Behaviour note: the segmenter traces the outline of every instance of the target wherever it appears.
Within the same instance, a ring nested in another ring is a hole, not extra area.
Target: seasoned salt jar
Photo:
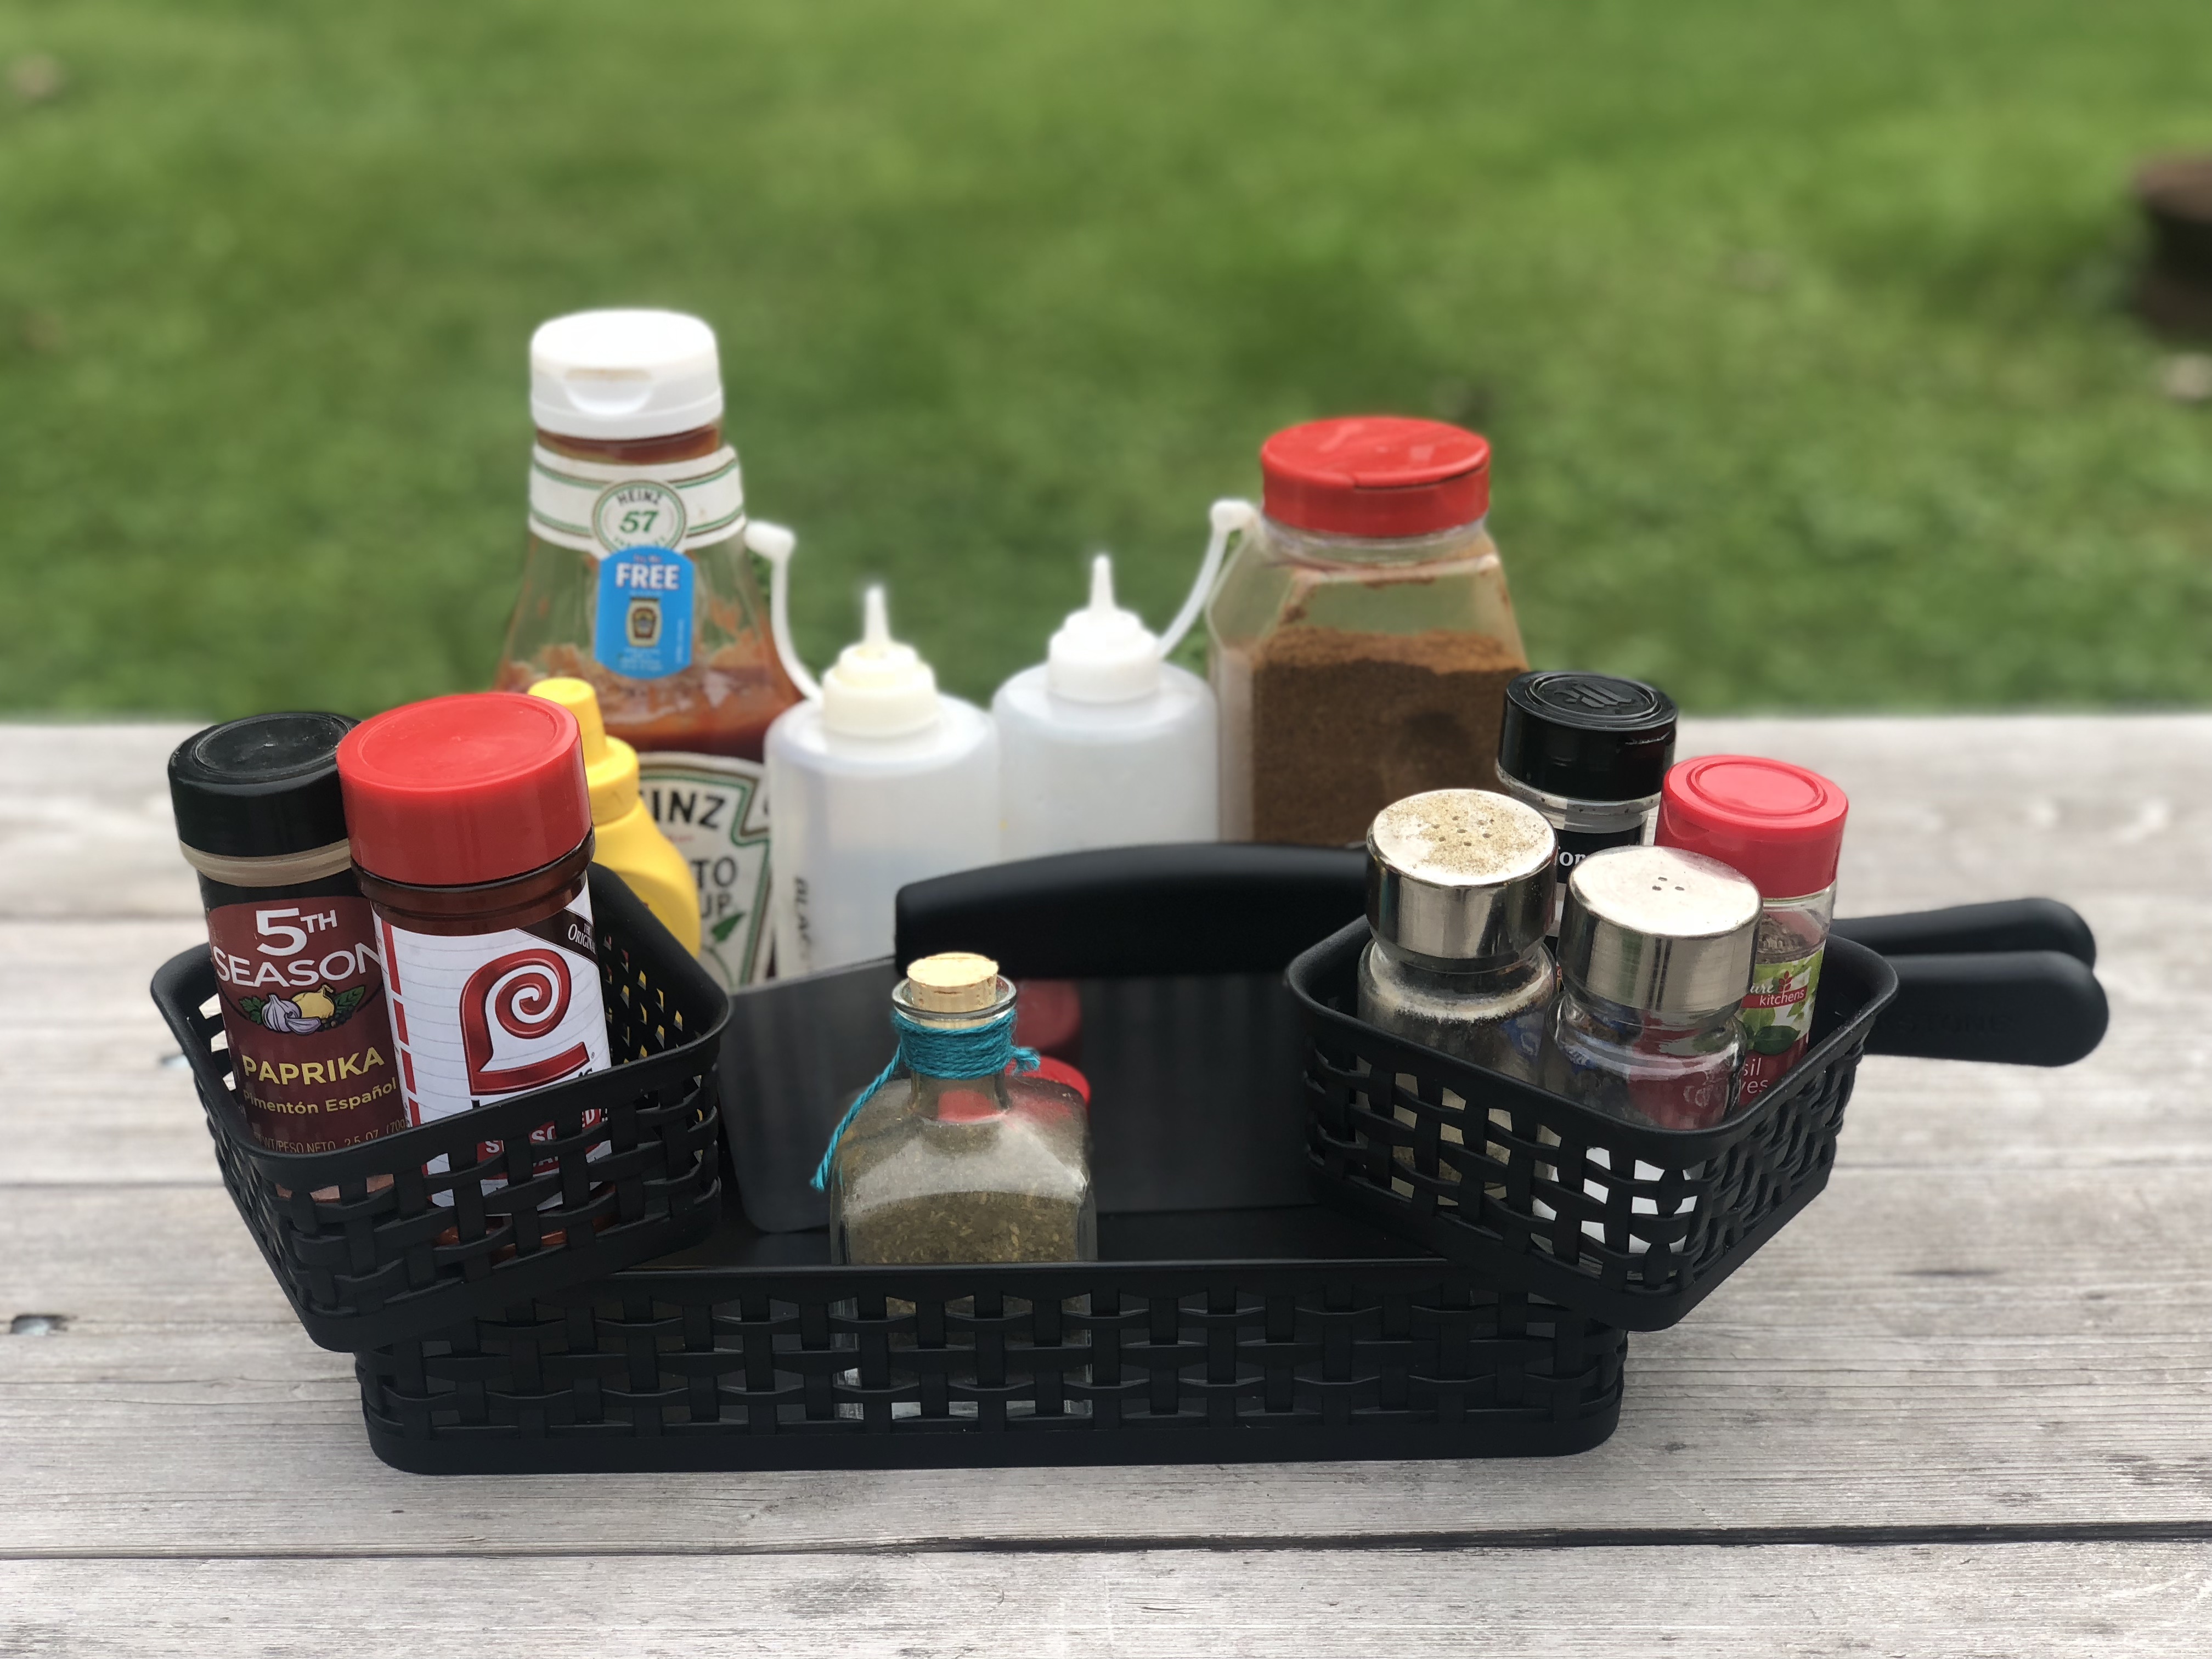
[[[1670,1128],[1710,1127],[1729,1115],[1745,1046],[1739,1008],[1750,981],[1760,905],[1758,890],[1747,878],[1714,860],[1678,849],[1636,847],[1599,851],[1578,866],[1571,876],[1559,947],[1562,981],[1545,1058],[1545,1083],[1553,1091],[1627,1119]]]
[[[1261,448],[1265,509],[1249,522],[1207,608],[1212,680],[1221,706],[1222,838],[1334,846],[1358,842],[1376,815],[1394,800],[1438,788],[1498,787],[1495,766],[1505,687],[1528,667],[1498,551],[1488,533],[1489,446],[1480,435],[1439,422],[1390,416],[1316,421],[1275,434]]]
[[[824,1156],[833,1261],[842,1264],[1094,1261],[1098,1254],[1086,1107],[1075,1090],[1009,1066],[1017,992],[988,957],[951,952],[916,961],[893,992],[893,1025],[900,1031],[899,1069],[860,1101]]]

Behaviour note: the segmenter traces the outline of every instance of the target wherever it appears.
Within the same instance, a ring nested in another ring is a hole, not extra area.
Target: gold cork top
[[[919,959],[908,966],[903,1000],[915,1010],[932,1013],[957,1014],[981,1012],[993,1008],[1001,999],[1001,982],[995,960],[971,952],[946,952]]]

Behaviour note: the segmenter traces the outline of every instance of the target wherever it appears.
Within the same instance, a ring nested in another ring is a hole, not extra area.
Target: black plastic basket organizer
[[[152,992],[191,1067],[226,1186],[309,1336],[323,1346],[351,1351],[426,1331],[663,1255],[707,1236],[719,1212],[720,1188],[716,1064],[728,1005],[723,994],[618,878],[594,866],[589,877],[615,1067],[334,1152],[270,1152],[253,1139],[234,1097],[216,1006],[217,984],[204,946],[179,955],[156,973]],[[495,1140],[506,1151],[479,1162],[479,1147]],[[445,1173],[425,1168],[442,1157]],[[532,1139],[550,1123],[551,1139]]]
[[[2090,970],[2094,946],[2078,915],[2045,900],[1840,923],[1824,963],[1812,1047],[1785,1079],[1736,1115],[1711,1128],[1675,1130],[1632,1123],[1382,1031],[1356,1018],[1355,966],[1370,935],[1364,921],[1352,922],[1294,961],[1288,977],[1305,1031],[1310,1158],[1319,1188],[1333,1203],[1394,1236],[1437,1251],[1495,1285],[1528,1291],[1632,1331],[1674,1325],[1825,1188],[1860,1057],[1867,1051],[2051,1065],[2068,1063],[2094,1049],[2106,1026],[2105,999]],[[1881,943],[1888,958],[1851,937]]]
[[[1576,1452],[1604,1440],[1619,1418],[1626,1340],[1620,1330],[1479,1277],[1310,1201],[1296,1022],[1279,969],[1297,949],[1357,911],[1361,890],[1336,855],[1274,848],[1140,848],[1007,866],[908,889],[902,899],[899,960],[953,945],[988,951],[1016,975],[1078,979],[1085,1015],[1081,1061],[1091,1080],[1102,1260],[1094,1264],[833,1267],[807,1177],[851,1091],[871,1077],[889,1048],[887,963],[755,988],[735,997],[725,1072],[736,1173],[715,1237],[687,1254],[565,1291],[542,1292],[357,1357],[369,1439],[386,1462],[420,1472],[891,1467],[1483,1456]]]

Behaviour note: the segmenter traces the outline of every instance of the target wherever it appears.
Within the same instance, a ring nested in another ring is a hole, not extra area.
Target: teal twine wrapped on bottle
[[[925,1023],[895,1007],[890,1017],[897,1043],[895,1054],[874,1080],[859,1093],[832,1133],[810,1184],[816,1192],[824,1191],[837,1146],[864,1105],[902,1069],[908,1074],[957,1080],[978,1079],[1000,1074],[1012,1063],[1025,1073],[1036,1070],[1042,1062],[1037,1050],[1013,1044],[1017,1010],[1010,1005],[1001,1015],[985,1023],[963,1028]]]

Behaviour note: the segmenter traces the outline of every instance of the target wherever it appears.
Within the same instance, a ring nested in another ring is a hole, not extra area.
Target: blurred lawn
[[[273,704],[373,708],[488,679],[520,560],[528,331],[550,313],[609,302],[694,309],[718,327],[753,510],[800,530],[797,613],[816,659],[853,634],[861,579],[891,579],[894,623],[970,696],[1038,655],[1097,545],[1117,551],[1128,594],[1157,624],[1182,595],[1213,496],[1257,489],[1254,447],[1273,426],[1324,413],[1389,409],[1467,420],[1496,444],[1494,520],[1536,658],[1650,676],[1695,708],[2172,702],[2212,698],[2212,410],[2160,393],[2161,351],[2119,309],[2136,240],[2123,180],[2141,152],[2212,142],[2212,8],[2200,0],[1902,4],[1114,3],[605,4],[391,0],[364,7],[20,0],[0,15],[0,64],[50,52],[67,76],[58,96],[0,94],[0,706],[228,714]]]

